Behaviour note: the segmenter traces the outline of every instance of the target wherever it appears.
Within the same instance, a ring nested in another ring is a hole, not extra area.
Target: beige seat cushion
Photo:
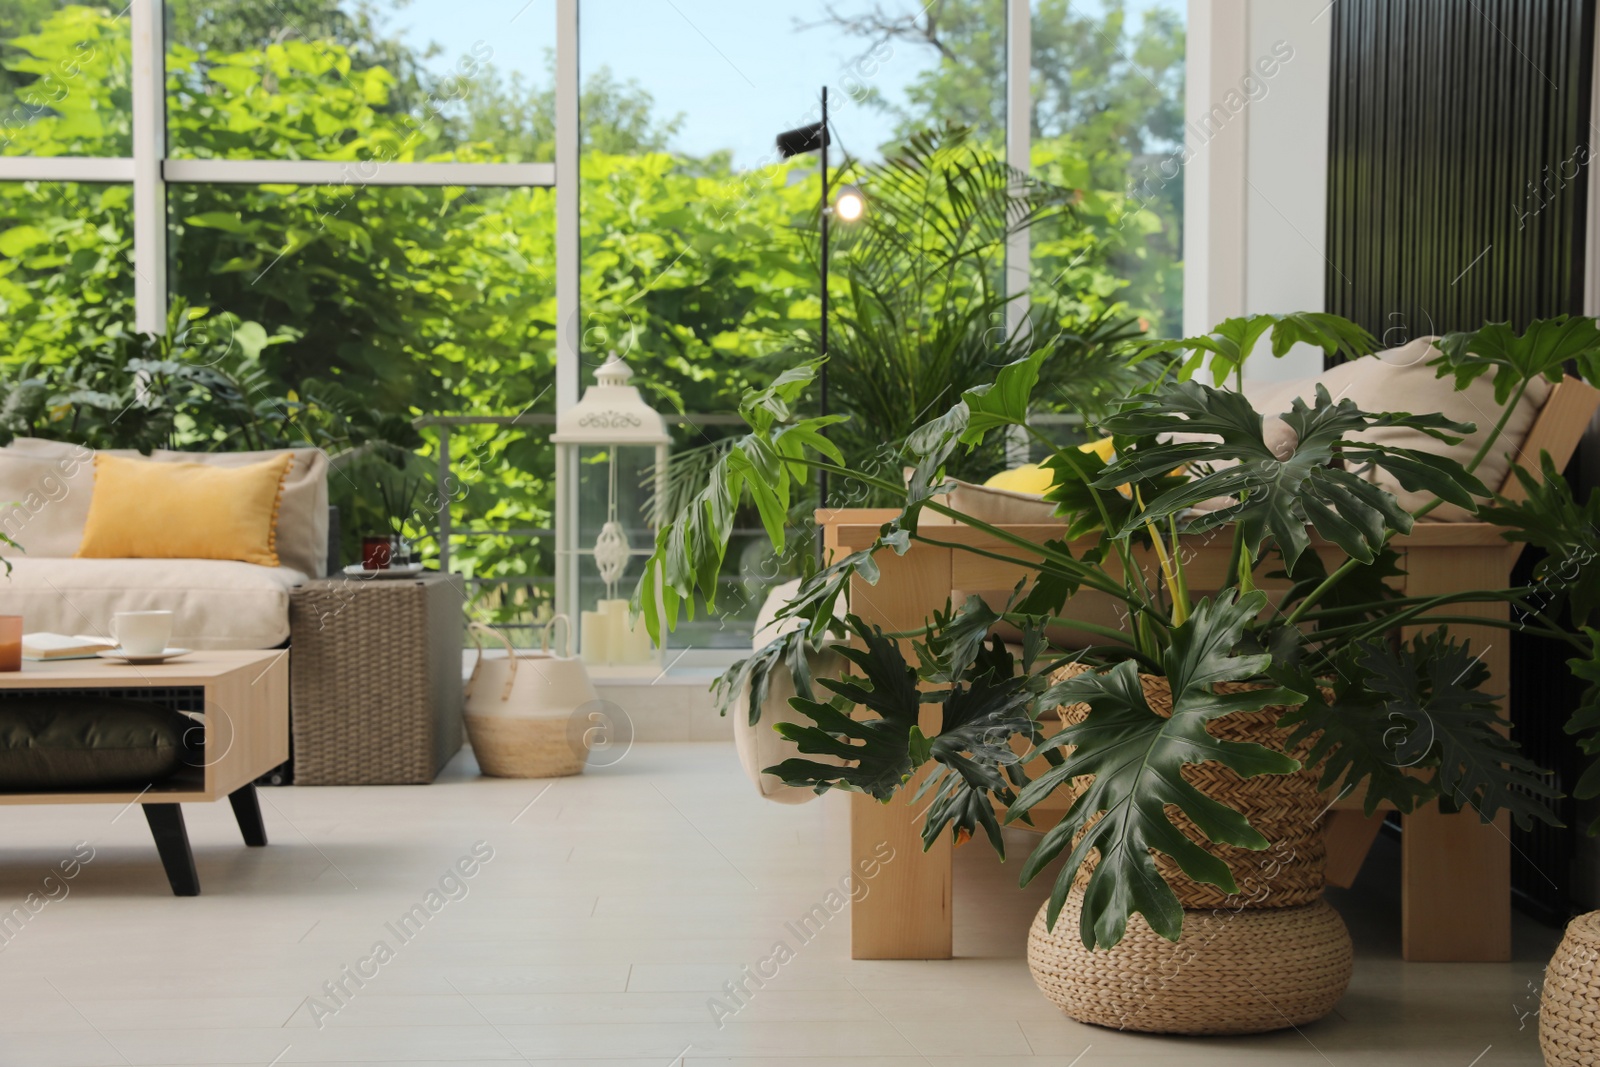
[[[1421,337],[1403,346],[1336,366],[1314,379],[1246,385],[1245,393],[1257,409],[1270,416],[1288,411],[1296,397],[1314,402],[1316,384],[1322,384],[1335,400],[1350,399],[1363,410],[1373,412],[1441,413],[1456,421],[1474,424],[1478,429],[1454,446],[1415,431],[1399,428],[1376,429],[1356,436],[1360,439],[1386,445],[1411,448],[1451,458],[1465,465],[1472,459],[1498,419],[1501,409],[1495,401],[1491,375],[1482,376],[1465,389],[1457,392],[1453,377],[1440,378],[1429,364],[1439,353],[1431,347],[1435,337]],[[1499,490],[1508,478],[1513,461],[1551,391],[1551,384],[1541,379],[1532,383],[1508,421],[1503,436],[1476,471],[1478,478],[1492,490]],[[1404,491],[1386,472],[1374,471],[1370,480],[1395,494],[1402,506],[1412,511],[1429,501],[1429,494]],[[1458,506],[1442,504],[1428,518],[1443,521],[1468,521],[1474,517]]]
[[[263,649],[279,646],[289,637],[289,591],[306,580],[305,574],[285,567],[272,568],[234,561],[194,559],[58,559],[17,556],[9,582],[0,578],[0,601],[6,613],[23,615],[25,632],[107,635],[112,614],[123,611],[174,610],[173,646],[193,649]]]
[[[328,534],[328,456],[318,448],[298,449],[243,452],[194,453],[156,449],[149,458],[164,462],[196,462],[232,468],[260,462],[289,452],[294,459],[284,479],[279,505],[275,546],[282,564],[313,577],[326,576]]]

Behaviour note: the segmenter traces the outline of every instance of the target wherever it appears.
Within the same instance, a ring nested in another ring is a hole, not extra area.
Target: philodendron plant
[[[837,417],[801,418],[794,411],[819,365],[806,363],[742,405],[751,429],[717,466],[700,494],[661,532],[638,593],[647,620],[673,623],[699,592],[710,603],[737,509],[748,496],[780,549],[788,504],[820,468],[837,480],[862,479],[904,502],[870,547],[833,560],[805,582],[779,615],[804,624],[737,666],[722,681],[723,697],[750,690],[741,714],[758,719],[770,670],[784,663],[796,681],[792,720],[771,724],[803,754],[767,770],[791,785],[860,791],[883,801],[911,787],[927,802],[923,839],[983,832],[1003,857],[1002,822],[1019,821],[1057,789],[1075,798],[1023,865],[1024,884],[1063,855],[1047,915],[1052,926],[1090,850],[1099,854],[1084,891],[1080,929],[1088,946],[1114,946],[1137,911],[1164,937],[1178,937],[1184,912],[1154,865],[1151,849],[1169,855],[1189,878],[1238,891],[1226,865],[1183,833],[1167,813],[1173,805],[1210,841],[1261,850],[1270,844],[1241,813],[1195,790],[1181,775],[1184,764],[1214,760],[1245,776],[1296,772],[1302,743],[1327,789],[1363,790],[1369,814],[1386,800],[1403,812],[1439,798],[1492,817],[1552,821],[1548,778],[1515,748],[1471,649],[1448,631],[1453,603],[1507,601],[1517,606],[1517,626],[1573,645],[1577,672],[1595,682],[1568,728],[1600,752],[1600,633],[1569,634],[1554,621],[1567,599],[1581,623],[1600,601],[1600,577],[1576,580],[1556,600],[1513,589],[1473,589],[1431,598],[1400,596],[1386,583],[1400,563],[1389,542],[1443,502],[1472,511],[1492,493],[1474,474],[1508,422],[1504,412],[1466,466],[1429,451],[1375,443],[1367,431],[1399,428],[1453,445],[1476,429],[1433,413],[1368,412],[1321,389],[1286,412],[1257,412],[1240,392],[1220,388],[1260,341],[1278,355],[1298,341],[1350,357],[1373,351],[1375,341],[1356,325],[1328,314],[1229,319],[1208,336],[1147,346],[1129,358],[1166,360],[1167,372],[1123,401],[1100,425],[1115,452],[1056,446],[1028,425],[1029,398],[1047,351],[1008,366],[908,438],[906,484],[876,481],[845,467],[824,432]],[[854,576],[875,583],[878,552],[904,553],[917,540],[981,554],[1024,568],[1029,576],[998,609],[974,597],[937,613],[913,634],[887,634],[836,608]],[[1040,545],[950,506],[944,469],[952,456],[996,434],[1021,434],[1044,449],[1063,537]],[[1461,386],[1487,373],[1507,414],[1534,379],[1596,371],[1600,336],[1592,319],[1556,319],[1517,334],[1502,325],[1440,339],[1434,365]],[[1600,554],[1600,501],[1581,511],[1550,465],[1522,503],[1500,501],[1484,516],[1550,552],[1553,563]],[[1206,728],[1213,719],[1287,705],[1285,750],[1216,739]],[[1227,581],[1209,597],[1191,596],[1185,542],[1214,537],[1232,546]],[[1094,589],[1121,602],[1123,626],[1074,620],[1069,599]],[[921,521],[928,511],[984,531],[1002,548],[963,548]],[[807,654],[833,642],[851,666],[845,676],[812,678]],[[1141,689],[1140,673],[1166,677],[1172,712],[1158,715]],[[1376,470],[1427,502],[1410,511],[1364,473]],[[1091,646],[1068,653],[1049,647],[1046,632],[1075,629]],[[1295,440],[1274,450],[1264,435],[1264,415],[1281,417]],[[1018,658],[990,631],[1002,621],[1022,633]],[[1063,704],[1088,705],[1087,718],[1066,726],[1052,713]],[[923,704],[941,705],[941,728],[925,734],[918,715]],[[1312,534],[1337,549],[1331,568],[1312,546]],[[1271,601],[1257,583],[1271,575],[1287,586]],[[1600,794],[1600,773],[1590,768],[1579,795]],[[1053,682],[1072,660],[1094,668]],[[1399,641],[1400,627],[1439,626]],[[900,651],[906,638],[916,646],[915,666]]]

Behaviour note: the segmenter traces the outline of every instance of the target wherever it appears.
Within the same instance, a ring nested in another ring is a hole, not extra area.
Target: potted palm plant
[[[1368,412],[1321,389],[1282,412],[1258,412],[1240,392],[1219,388],[1261,342],[1280,354],[1299,341],[1345,356],[1372,351],[1372,337],[1336,316],[1304,314],[1228,320],[1207,336],[1145,346],[1132,359],[1168,358],[1168,371],[1132,393],[1099,423],[1114,447],[1113,457],[1050,443],[1028,425],[1030,398],[1048,350],[1009,365],[907,438],[905,485],[851,471],[823,432],[833,420],[794,414],[818,367],[803,364],[742,405],[751,429],[659,539],[639,591],[647,619],[673,620],[697,590],[709,596],[736,506],[748,491],[763,519],[780,517],[793,488],[819,469],[893,495],[902,508],[871,547],[834,560],[804,583],[783,613],[804,625],[732,671],[755,716],[764,673],[785,662],[796,672],[795,720],[773,724],[803,754],[768,770],[792,786],[853,789],[884,800],[909,787],[928,800],[923,839],[983,832],[1003,856],[1002,826],[1065,794],[1069,804],[1022,866],[1025,883],[1062,858],[1041,921],[1050,930],[1072,895],[1072,924],[1089,950],[1116,947],[1136,914],[1159,937],[1179,938],[1185,910],[1171,883],[1187,881],[1238,894],[1238,876],[1223,849],[1262,850],[1272,843],[1234,803],[1194,788],[1184,771],[1211,764],[1243,781],[1315,771],[1304,788],[1363,790],[1369,812],[1385,801],[1404,812],[1440,798],[1492,817],[1551,821],[1551,785],[1510,739],[1471,650],[1445,627],[1397,641],[1399,627],[1450,621],[1449,604],[1479,600],[1517,603],[1520,626],[1575,645],[1580,670],[1600,679],[1594,632],[1566,634],[1549,608],[1516,589],[1469,589],[1427,601],[1397,596],[1383,582],[1397,564],[1390,541],[1444,503],[1472,512],[1492,493],[1473,473],[1498,443],[1512,408],[1537,378],[1558,379],[1570,364],[1592,378],[1600,340],[1592,319],[1550,320],[1517,335],[1502,325],[1440,339],[1434,364],[1461,386],[1490,373],[1503,410],[1468,463],[1382,440],[1388,430],[1455,443],[1476,428],[1434,413]],[[834,609],[856,574],[873,581],[877,552],[905,552],[929,512],[981,529],[1016,552],[985,550],[1032,572],[1006,605],[952,604],[915,635],[884,634]],[[1020,433],[1044,449],[1064,537],[1039,545],[956,509],[943,499],[951,458],[998,435]],[[1515,536],[1566,549],[1571,505],[1547,471],[1544,491],[1491,514]],[[1218,589],[1194,591],[1183,547],[1195,537],[1228,538],[1232,566]],[[1124,624],[1112,627],[1072,619],[1069,597],[1093,589],[1122,604]],[[811,679],[804,650],[847,635],[850,674]],[[1591,735],[1600,723],[1600,685],[1568,727]],[[1063,654],[1046,640],[1052,628],[1078,630],[1092,647]],[[922,704],[942,704],[942,728],[928,735],[917,724]],[[1020,656],[989,634],[1002,621],[1021,631]],[[1291,440],[1267,441],[1267,416],[1280,417]],[[1229,724],[1256,725],[1269,720],[1247,740],[1228,740]],[[1424,502],[1406,508],[1370,472]],[[918,664],[907,664],[896,638],[916,639]],[[1600,771],[1579,783],[1580,796],[1600,793]],[[781,521],[766,524],[781,544]]]

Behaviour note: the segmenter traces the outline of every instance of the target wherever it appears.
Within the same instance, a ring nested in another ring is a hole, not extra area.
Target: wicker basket
[[[1044,906],[1037,915],[1029,934],[1028,959],[1035,982],[1048,999],[1073,1020],[1122,1030],[1200,1035],[1257,1033],[1286,1028],[1320,1019],[1331,1012],[1349,985],[1354,964],[1350,937],[1338,913],[1321,900],[1304,907],[1186,913],[1181,939],[1171,943],[1153,932],[1140,914],[1130,920],[1124,939],[1110,950],[1088,951],[1079,937],[1080,890],[1072,891],[1053,931],[1046,930]]]
[[[485,775],[510,778],[540,778],[578,775],[584,770],[589,755],[586,747],[570,738],[568,718],[496,717],[469,714],[465,716],[467,732],[480,768]]]
[[[1219,762],[1203,762],[1182,767],[1183,779],[1205,794],[1243,813],[1252,826],[1272,843],[1264,852],[1209,841],[1177,807],[1168,805],[1167,814],[1188,837],[1227,864],[1240,890],[1231,896],[1218,887],[1190,879],[1169,855],[1153,852],[1156,867],[1186,909],[1299,907],[1319,899],[1325,886],[1326,846],[1320,817],[1328,805],[1318,788],[1319,773],[1312,767],[1290,774],[1267,774],[1245,779]],[[1207,730],[1221,740],[1256,743],[1285,752],[1290,731],[1275,726],[1287,707],[1270,706],[1257,712],[1232,714],[1212,721]],[[1172,704],[1169,680],[1162,676],[1140,675],[1145,698],[1156,713],[1170,716]],[[1064,706],[1059,711],[1064,723],[1081,722],[1089,711],[1087,704]],[[1248,683],[1219,683],[1216,688],[1219,693],[1240,693],[1257,687]],[[1053,674],[1052,683],[1090,668],[1072,663]],[[1098,856],[1092,855],[1078,872],[1078,888],[1083,888]],[[1308,741],[1290,754],[1304,761],[1311,747]]]
[[[1577,917],[1571,922],[1546,971],[1540,1005],[1540,1044],[1548,1067],[1596,1067],[1600,1064],[1600,910]]]
[[[493,777],[534,778],[570,776],[583,772],[589,753],[591,713],[598,714],[600,703],[581,659],[552,653],[548,648],[550,632],[558,621],[567,622],[566,615],[558,615],[545,627],[543,650],[515,649],[503,633],[476,621],[468,629],[478,653],[467,685],[464,718],[475,757],[483,773]],[[485,658],[480,634],[501,642],[507,655],[497,659]]]

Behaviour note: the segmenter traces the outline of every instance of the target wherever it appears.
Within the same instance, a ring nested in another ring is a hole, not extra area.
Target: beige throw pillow
[[[75,556],[82,538],[92,489],[93,451],[84,449],[82,455],[56,458],[0,449],[0,529],[23,549],[27,555],[40,558],[62,558]],[[76,477],[81,467],[89,472],[87,480]]]
[[[151,455],[151,459],[160,462],[193,462],[229,468],[245,466],[289,453],[294,458],[283,482],[278,514],[275,545],[281,564],[315,578],[327,574],[328,510],[328,457],[322,450],[314,448],[247,452],[192,453],[157,449]]]
[[[1455,390],[1453,377],[1439,378],[1430,363],[1439,353],[1431,346],[1436,337],[1421,337],[1403,346],[1336,366],[1314,379],[1246,386],[1245,392],[1257,409],[1269,415],[1287,412],[1296,396],[1314,402],[1316,384],[1322,384],[1335,400],[1349,399],[1368,412],[1441,413],[1452,420],[1476,425],[1476,431],[1453,446],[1422,433],[1401,428],[1376,429],[1357,436],[1360,440],[1414,449],[1451,458],[1464,465],[1472,459],[1498,419],[1501,409],[1494,399],[1492,376],[1484,375],[1462,391]],[[1508,421],[1501,439],[1476,470],[1477,477],[1492,490],[1500,490],[1508,478],[1513,461],[1552,389],[1550,382],[1539,380],[1532,383]],[[1431,499],[1429,494],[1406,492],[1388,473],[1377,471],[1370,473],[1370,480],[1396,495],[1402,506],[1412,511]],[[1469,521],[1475,517],[1460,507],[1442,504],[1428,518],[1443,521]]]
[[[94,486],[94,451],[80,445],[35,438],[17,438],[0,450],[0,526],[22,546],[26,555],[36,558],[71,558],[80,547]],[[141,454],[133,450],[109,450],[106,454],[135,459]]]

